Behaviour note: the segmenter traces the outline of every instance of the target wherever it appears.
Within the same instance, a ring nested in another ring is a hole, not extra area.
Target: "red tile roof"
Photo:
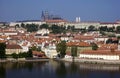
[[[79,53],[81,54],[85,54],[98,55],[120,55],[120,51],[116,51],[106,50],[85,50],[82,52]]]
[[[94,37],[92,36],[85,36],[79,35],[75,35],[74,39],[85,40],[94,40]]]
[[[90,47],[91,45],[89,43],[85,42],[69,42],[68,41],[67,46],[73,46],[86,47]]]
[[[6,49],[21,49],[23,48],[19,45],[15,44],[7,44],[6,47]]]
[[[110,50],[111,48],[118,49],[118,45],[116,44],[101,44],[98,46],[101,46],[97,49],[100,50]]]
[[[64,22],[68,22],[64,20],[46,20],[47,23],[55,23]]]

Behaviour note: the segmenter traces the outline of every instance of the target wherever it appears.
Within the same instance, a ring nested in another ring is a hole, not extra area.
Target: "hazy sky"
[[[80,16],[82,22],[83,21],[107,21],[111,22],[113,21],[120,20],[120,0],[0,0],[0,21],[12,21],[29,20],[39,20],[41,18],[41,14],[42,10],[45,11],[49,11],[49,13],[62,16],[64,18],[68,20],[75,20],[75,16],[76,17]]]

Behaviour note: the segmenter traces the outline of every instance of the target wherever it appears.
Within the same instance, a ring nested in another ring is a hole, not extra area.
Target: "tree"
[[[101,33],[104,37],[106,34],[104,31],[100,31],[100,35]]]
[[[25,58],[29,56],[29,53],[23,52],[24,53],[20,53],[18,54],[19,58]]]
[[[77,46],[72,46],[71,49],[71,54],[73,58],[73,63],[74,61],[74,57],[77,56]]]
[[[64,26],[52,25],[50,28],[52,32],[52,33],[56,34],[61,33],[66,33],[66,27]]]
[[[13,58],[17,59],[18,58],[18,54],[14,53],[12,54],[11,54]]]
[[[56,25],[52,25],[51,27],[52,33],[56,34],[61,33],[61,28],[60,27]]]
[[[4,43],[0,43],[0,58],[5,58],[6,57],[6,53],[5,48],[6,50],[6,44]]]
[[[60,57],[63,58],[65,56],[67,47],[66,44],[66,42],[64,41],[62,41],[56,45],[56,49],[59,54],[60,52]]]
[[[36,46],[32,46],[34,47],[31,47],[32,51],[37,51],[37,47]]]
[[[25,28],[25,24],[23,23],[21,23],[21,27],[24,28]]]
[[[71,30],[71,26],[67,26],[67,30]]]
[[[106,39],[106,44],[112,43],[113,42],[111,38],[110,37],[107,41]]]
[[[107,31],[108,30],[107,26],[102,26],[98,28],[100,29],[98,30],[103,31]]]
[[[32,24],[28,24],[27,23],[26,28],[28,32],[33,32],[38,31],[38,25]]]
[[[94,31],[95,30],[95,26],[92,25],[88,27],[88,31]]]
[[[93,43],[92,44],[92,50],[97,50],[98,48],[97,44]]]
[[[15,27],[16,28],[14,29],[19,28],[19,24],[16,24]]]
[[[120,26],[117,26],[116,28],[116,32],[119,33],[120,33]]]
[[[74,33],[75,27],[75,26],[71,26],[71,29]]]
[[[28,57],[33,57],[32,53],[32,49],[29,49],[28,53]]]
[[[49,29],[49,28],[48,24],[44,24],[40,25],[41,30],[42,28]]]
[[[117,39],[120,40],[120,36],[117,36]]]
[[[109,27],[108,30],[108,32],[113,32],[114,31],[114,27]]]

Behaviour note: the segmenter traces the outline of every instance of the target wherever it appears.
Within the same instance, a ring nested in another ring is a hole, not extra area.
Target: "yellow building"
[[[72,46],[76,46],[77,48],[77,55],[81,54],[79,53],[85,50],[92,50],[92,47],[89,43],[85,42],[68,42],[67,44],[67,48],[66,52],[70,53],[71,55],[71,48]]]
[[[14,44],[7,44],[6,47],[6,54],[14,54],[12,53],[20,54],[18,53],[22,52],[22,47],[20,45]]]

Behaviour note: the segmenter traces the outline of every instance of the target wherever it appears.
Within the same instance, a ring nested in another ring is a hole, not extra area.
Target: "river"
[[[91,64],[74,63],[69,62],[57,61],[49,60],[47,61],[31,62],[12,62],[0,63],[0,78],[120,78],[120,66],[118,65],[107,65]]]

